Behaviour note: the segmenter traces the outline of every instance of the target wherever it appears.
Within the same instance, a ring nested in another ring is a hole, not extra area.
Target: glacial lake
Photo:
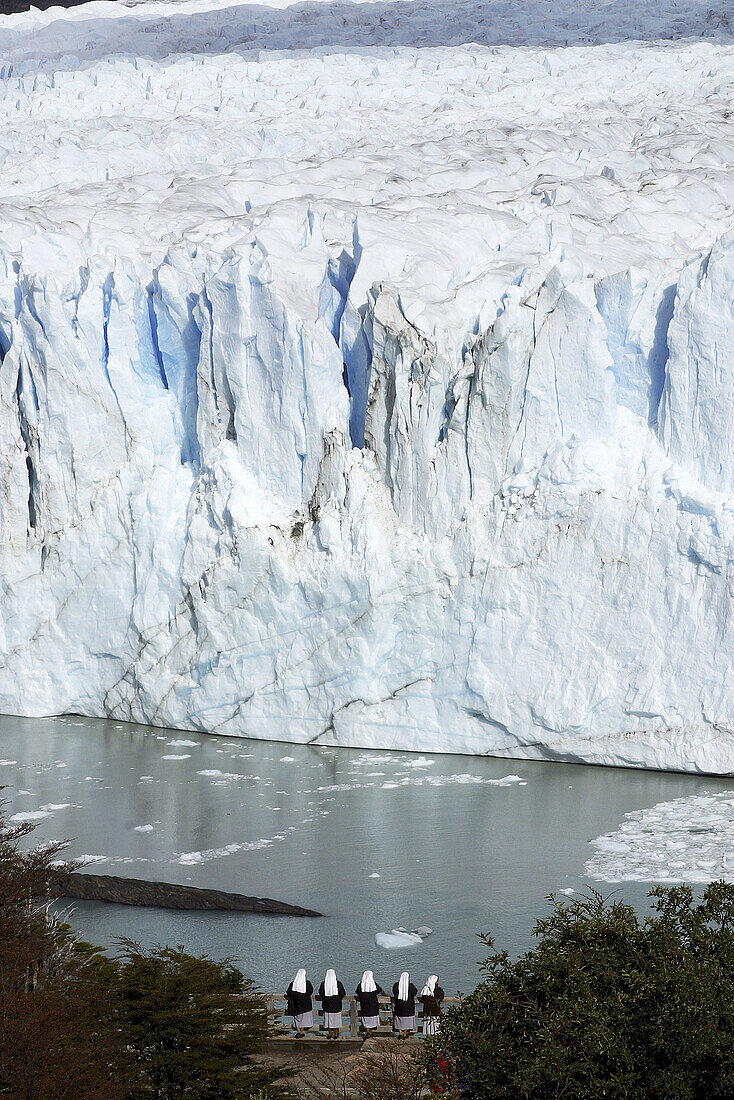
[[[187,883],[276,898],[323,911],[321,920],[220,913],[184,913],[75,902],[70,923],[92,942],[108,946],[121,936],[147,943],[183,944],[190,951],[231,958],[266,991],[282,992],[298,966],[305,966],[316,985],[328,966],[335,966],[350,993],[367,966],[386,987],[407,967],[421,983],[429,972],[438,973],[447,992],[467,991],[476,983],[483,947],[475,933],[492,932],[498,946],[517,954],[531,946],[533,921],[547,909],[543,898],[552,891],[583,891],[587,883],[645,908],[650,882],[596,883],[584,868],[596,850],[590,841],[618,829],[625,815],[684,798],[695,804],[705,794],[725,801],[734,781],[685,775],[475,757],[324,748],[211,736],[74,717],[41,720],[0,717],[0,779],[9,814],[37,823],[34,840],[69,839],[69,855],[96,858],[89,871]],[[397,928],[432,927],[433,935],[411,948],[391,950],[375,946],[375,934]]]

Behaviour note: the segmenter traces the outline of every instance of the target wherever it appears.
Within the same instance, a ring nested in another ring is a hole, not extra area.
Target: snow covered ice
[[[564,759],[718,772],[733,772],[734,396],[734,49],[730,6],[713,0],[607,1],[587,10],[555,0],[396,0],[390,3],[96,3],[0,19],[0,713],[100,715],[176,728],[297,741]]]

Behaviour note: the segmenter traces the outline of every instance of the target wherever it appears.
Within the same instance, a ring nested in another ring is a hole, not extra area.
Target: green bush
[[[113,984],[115,1022],[125,1042],[127,1091],[130,1100],[147,1097],[162,1100],[250,1100],[262,1096],[270,1098],[285,1094],[277,1085],[279,1072],[259,1064],[255,1057],[268,1033],[267,1017],[252,984],[232,965],[190,955],[181,948],[159,947],[146,951],[127,941]]]
[[[448,1064],[459,1096],[473,1100],[590,1100],[603,1097],[609,1100],[730,1100],[734,1095],[734,886],[719,881],[708,886],[697,902],[690,887],[656,888],[650,892],[652,914],[641,920],[630,905],[605,899],[593,890],[582,900],[561,902],[551,895],[551,914],[535,926],[538,945],[514,962],[506,952],[495,952],[492,937],[481,937],[493,952],[483,965],[484,979],[473,993],[445,1014],[440,1035],[426,1043],[426,1065]]]

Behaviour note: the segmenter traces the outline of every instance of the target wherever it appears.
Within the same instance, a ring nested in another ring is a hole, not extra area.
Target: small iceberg
[[[407,932],[397,928],[389,932],[375,934],[375,944],[380,947],[387,949],[397,949],[409,947],[423,943],[422,937],[414,933]]]

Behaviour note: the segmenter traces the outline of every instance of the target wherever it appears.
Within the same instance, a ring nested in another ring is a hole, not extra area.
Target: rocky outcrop
[[[224,891],[156,881],[72,872],[54,884],[54,891],[59,896],[77,900],[106,902],[121,905],[153,907],[179,910],[230,911],[302,917],[318,917],[323,915],[319,912],[271,899],[254,897]]]

